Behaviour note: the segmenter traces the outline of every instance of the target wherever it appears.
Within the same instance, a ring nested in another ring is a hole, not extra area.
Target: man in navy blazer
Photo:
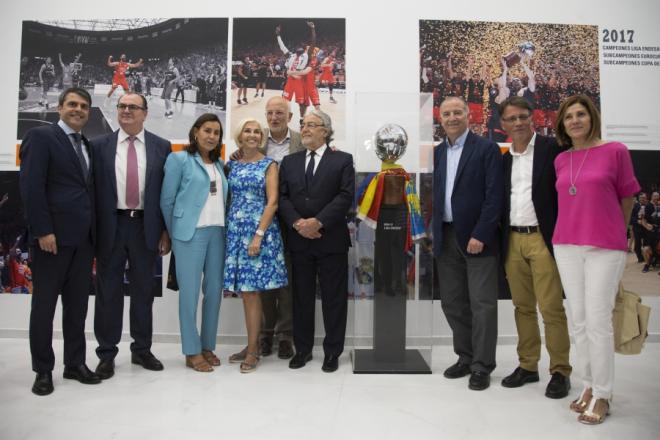
[[[98,237],[96,249],[97,263],[97,285],[94,328],[99,347],[95,350],[100,361],[96,371],[104,380],[114,375],[114,359],[118,351],[117,345],[121,340],[124,298],[121,289],[127,260],[130,300],[130,332],[134,341],[131,345],[131,361],[147,369],[157,371],[163,369],[163,365],[150,351],[152,341],[153,269],[157,256],[166,254],[170,249],[170,240],[166,230],[159,203],[166,159],[171,150],[170,142],[144,130],[144,122],[147,116],[147,102],[143,95],[131,93],[121,96],[117,105],[120,129],[108,135],[92,140],[96,177],[97,223]]]
[[[37,374],[32,390],[36,395],[47,395],[53,392],[52,372],[55,359],[52,347],[53,319],[59,293],[62,299],[62,325],[64,340],[64,378],[77,380],[85,384],[97,384],[101,379],[85,365],[85,341],[84,328],[89,296],[91,288],[94,230],[93,154],[88,148],[89,144],[81,132],[88,119],[92,99],[86,89],[68,88],[60,95],[58,109],[60,119],[57,124],[40,126],[27,132],[20,148],[20,187],[28,229],[28,240],[32,262],[33,288],[29,331],[32,368]]]
[[[501,125],[512,141],[511,148],[503,157],[504,171],[504,190],[502,220],[502,256],[514,307],[515,320],[519,339],[517,350],[520,363],[513,373],[503,379],[502,386],[509,388],[517,388],[527,383],[539,381],[538,364],[540,359],[541,341],[537,312],[537,304],[543,318],[546,344],[550,359],[550,373],[552,377],[546,389],[546,396],[552,398],[563,398],[569,393],[571,368],[569,361],[570,342],[565,311],[563,305],[561,279],[553,256],[552,237],[557,219],[558,205],[554,160],[562,150],[554,139],[535,134],[533,129],[532,106],[522,97],[512,96],[500,104]]]
[[[355,185],[353,160],[351,154],[333,150],[329,147],[333,132],[330,116],[318,110],[313,110],[304,117],[301,127],[301,135],[305,150],[290,154],[282,159],[280,171],[279,215],[287,228],[287,247],[291,253],[293,294],[293,334],[296,353],[289,363],[290,369],[302,368],[312,357],[314,338],[316,287],[317,275],[320,285],[325,334],[323,345],[325,357],[322,368],[324,372],[334,372],[338,367],[338,357],[343,353],[347,315],[348,281],[348,253],[350,238],[347,223],[347,214],[353,202]]]
[[[445,141],[434,149],[433,253],[437,259],[438,274],[441,305],[453,333],[454,350],[459,360],[444,372],[446,378],[459,378],[471,373],[469,388],[475,390],[487,389],[490,383],[490,372],[496,367],[495,354],[497,338],[498,259],[499,239],[498,230],[502,200],[502,158],[497,144],[474,134],[468,130],[469,108],[461,97],[447,97],[440,106],[441,123],[447,135]]]

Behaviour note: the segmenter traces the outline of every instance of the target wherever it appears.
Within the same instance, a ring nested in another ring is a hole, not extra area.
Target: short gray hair
[[[332,122],[330,116],[318,109],[314,109],[308,112],[307,112],[305,116],[311,115],[315,116],[321,120],[323,124],[327,131],[325,141],[326,145],[330,146],[330,142],[334,139],[333,138],[334,131],[332,127]]]

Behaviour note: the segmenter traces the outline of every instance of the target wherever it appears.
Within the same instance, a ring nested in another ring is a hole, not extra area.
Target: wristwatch
[[[259,229],[258,228],[255,232],[255,234],[261,237],[265,236],[263,235],[265,234],[263,230]]]

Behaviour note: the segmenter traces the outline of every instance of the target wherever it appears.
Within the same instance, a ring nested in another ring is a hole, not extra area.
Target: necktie
[[[83,176],[87,179],[89,170],[88,171],[88,166],[83,154],[82,148],[82,144],[81,140],[82,138],[80,133],[75,132],[70,134],[74,141],[75,151],[81,166],[83,172]]]
[[[305,181],[308,189],[311,185],[314,173],[315,161],[315,152],[311,150],[310,154],[310,158],[305,174]]]
[[[136,149],[134,143],[136,138],[133,136],[129,136],[128,141],[126,176],[126,188],[125,201],[128,209],[133,209],[137,208],[139,201],[139,185],[138,166]]]

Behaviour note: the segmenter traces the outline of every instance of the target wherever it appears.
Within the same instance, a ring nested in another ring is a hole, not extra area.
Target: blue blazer
[[[94,240],[94,191],[93,184],[94,156],[89,147],[89,142],[83,136],[83,143],[88,149],[90,161],[90,173],[87,177],[83,176],[83,171],[71,142],[63,130],[56,124],[34,128],[28,131],[23,139],[20,150],[20,191],[24,206],[27,225],[29,244],[41,236],[55,233],[58,246],[76,246],[89,239]]]
[[[115,169],[115,161],[117,146],[118,130],[110,134],[96,138],[91,141],[94,154],[96,200],[97,228],[99,238],[97,242],[97,251],[100,256],[108,257],[112,250],[115,240],[117,220],[117,187]],[[147,249],[158,252],[158,243],[165,226],[163,220],[159,204],[163,175],[163,168],[165,161],[171,150],[170,142],[156,135],[145,130],[146,160],[147,158],[144,195],[144,219],[145,245]]]
[[[210,178],[199,153],[192,155],[185,151],[180,151],[169,156],[165,164],[165,175],[161,192],[160,205],[167,229],[172,238],[182,241],[189,241],[193,236],[202,210],[209,194]],[[219,159],[215,164],[222,183],[223,202],[226,208],[228,190],[228,184],[223,171],[224,163]]]
[[[502,156],[498,145],[494,142],[469,132],[464,145],[459,162],[451,199],[453,223],[460,248],[466,251],[469,240],[472,236],[486,245],[480,256],[489,256],[498,254],[499,242],[498,230],[502,208],[503,184]],[[443,222],[448,145],[446,141],[434,148],[433,197],[433,252],[435,256],[440,256],[442,249],[442,222]]]

